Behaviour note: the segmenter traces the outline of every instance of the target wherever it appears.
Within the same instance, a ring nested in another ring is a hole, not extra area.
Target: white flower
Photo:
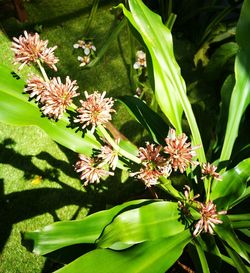
[[[147,66],[146,61],[146,54],[142,51],[137,51],[136,54],[136,61],[133,66],[134,69],[145,68]]]

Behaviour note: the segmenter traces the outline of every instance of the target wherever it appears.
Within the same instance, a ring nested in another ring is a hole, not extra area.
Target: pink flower
[[[48,42],[48,40],[40,40],[39,34],[35,33],[34,35],[26,33],[28,32],[24,30],[24,36],[20,35],[19,38],[14,37],[13,40],[11,49],[14,51],[15,55],[15,64],[18,63],[22,63],[18,70],[21,70],[25,64],[28,64],[32,62],[36,62],[39,60],[42,62],[44,62],[50,67],[56,71],[57,71],[57,69],[55,65],[59,60],[58,58],[54,56],[54,50],[58,47],[56,46],[52,47],[54,48],[47,48]]]
[[[156,148],[154,144],[151,144],[147,142],[146,144],[146,148],[140,147],[139,150],[139,154],[138,156],[141,160],[143,167],[137,172],[131,174],[131,176],[135,176],[143,181],[147,187],[158,184],[158,179],[162,176],[168,177],[170,175],[171,171],[171,167],[168,163],[166,159],[161,155],[159,154],[162,148],[159,144]]]
[[[205,179],[208,175],[208,177],[212,177],[217,180],[221,180],[221,178],[219,174],[220,173],[215,172],[217,168],[217,167],[209,163],[203,163],[202,166],[202,170],[201,170],[203,175],[201,179]]]
[[[87,157],[83,155],[79,155],[80,160],[76,162],[75,166],[75,170],[77,173],[81,173],[80,178],[81,180],[85,180],[84,185],[85,186],[86,186],[90,183],[99,183],[101,178],[104,178],[110,175],[114,175],[114,173],[103,169],[99,164],[100,163],[98,159],[97,158],[93,158]]]
[[[78,88],[78,87],[75,80],[73,81],[72,82],[68,76],[66,78],[66,82],[64,85],[59,77],[55,78],[53,78],[48,84],[46,81],[45,85],[46,91],[44,92],[42,101],[44,105],[41,109],[45,115],[47,115],[55,119],[60,119],[67,108],[68,107],[69,107],[72,102],[72,98],[77,96],[80,94],[75,92]]]
[[[89,95],[87,91],[85,91],[86,101],[84,101],[80,100],[82,107],[76,110],[79,114],[77,117],[74,121],[74,122],[78,122],[81,124],[83,129],[90,125],[92,126],[91,132],[92,131],[93,132],[96,126],[100,125],[104,125],[106,123],[110,120],[111,120],[111,112],[115,112],[116,111],[112,109],[114,102],[112,98],[104,98],[106,94],[105,90],[101,95],[98,91],[96,91],[92,94]]]
[[[27,84],[24,90],[25,92],[29,93],[30,98],[36,97],[36,101],[37,101],[41,100],[42,103],[43,99],[42,100],[45,91],[46,91],[45,82],[42,78],[35,75],[33,75],[27,80]]]
[[[104,162],[100,165],[109,164],[112,170],[115,170],[118,163],[119,158],[118,153],[119,152],[115,150],[109,145],[105,145],[101,147],[101,152],[98,156],[98,158],[102,159],[103,161]],[[118,146],[119,144],[120,139],[115,139],[115,142]]]
[[[165,139],[167,146],[164,147],[164,152],[170,155],[169,160],[169,161],[172,166],[172,168],[176,171],[179,169],[182,174],[190,164],[193,164],[194,166],[195,162],[191,159],[196,155],[195,149],[199,148],[198,146],[196,147],[192,147],[190,142],[185,142],[187,141],[187,137],[184,133],[177,137],[176,138],[176,133],[174,129],[170,129],[170,133],[168,137]]]
[[[216,207],[216,205],[211,201],[210,201],[206,204],[200,203],[200,207],[199,211],[201,215],[201,219],[196,223],[194,232],[193,233],[194,236],[198,236],[203,230],[203,232],[213,234],[213,230],[216,224],[220,224],[224,222],[217,217],[220,215],[225,214],[228,212],[224,211],[217,212]]]

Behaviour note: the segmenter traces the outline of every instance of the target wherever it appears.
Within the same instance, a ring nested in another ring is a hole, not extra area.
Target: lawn
[[[114,179],[100,188],[90,188],[86,191],[83,187],[77,175],[73,170],[73,165],[77,159],[77,155],[55,143],[40,129],[34,126],[19,127],[0,123],[0,198],[1,208],[0,213],[1,221],[0,244],[1,248],[0,261],[0,272],[7,273],[28,273],[51,272],[56,266],[41,256],[32,255],[21,243],[22,239],[22,232],[40,228],[54,221],[80,218],[91,212],[102,209],[126,199],[126,194],[121,194],[125,187]],[[42,38],[49,39],[49,46],[58,45],[55,55],[59,57],[58,72],[52,75],[59,75],[63,78],[69,75],[71,79],[76,79],[81,91],[106,90],[110,96],[116,97],[120,95],[133,93],[129,86],[128,71],[130,56],[121,56],[121,48],[125,49],[127,44],[126,31],[119,39],[115,38],[99,63],[90,69],[79,69],[78,54],[73,49],[73,44],[83,36],[83,30],[90,12],[92,1],[85,0],[61,1],[48,0],[38,1],[33,1],[25,1],[24,5],[28,15],[28,20],[25,24],[18,22],[13,11],[6,8],[6,13],[1,15],[0,43],[1,47],[0,62],[3,63],[25,79],[28,73],[36,70],[32,67],[25,67],[20,73],[12,63],[14,57],[10,50],[11,36],[19,36],[25,28],[30,31],[39,30]],[[89,35],[93,38],[98,52],[103,45],[114,28],[114,17],[109,11],[115,1],[100,1],[99,7],[90,28]],[[126,133],[131,130],[127,129],[135,125],[123,108],[117,104],[116,108],[120,110],[114,119],[116,125],[125,124],[122,129]],[[112,190],[116,192],[111,196],[108,184],[112,185]],[[134,138],[134,131],[129,135]]]

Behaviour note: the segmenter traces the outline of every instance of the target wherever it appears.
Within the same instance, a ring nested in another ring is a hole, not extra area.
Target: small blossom
[[[133,66],[134,69],[145,68],[147,66],[146,61],[146,54],[142,51],[137,51],[136,54],[136,61]]]
[[[90,41],[87,42],[86,41],[82,48],[84,49],[84,53],[85,55],[89,55],[91,52],[96,51],[96,46],[95,48],[94,44]]]
[[[40,40],[40,37],[38,33],[33,34],[28,34],[27,31],[24,31],[24,36],[20,35],[19,38],[14,37],[13,40],[11,49],[14,51],[15,55],[15,60],[14,64],[21,63],[19,70],[21,70],[25,64],[28,64],[32,62],[36,62],[39,60],[42,62],[44,62],[50,67],[56,71],[57,71],[55,64],[59,61],[57,57],[54,56],[54,50],[58,47],[56,46],[49,48],[47,47],[48,43],[48,40]]]
[[[41,102],[43,101],[43,97],[46,90],[45,86],[45,82],[42,78],[35,75],[31,75],[27,81],[27,84],[24,90],[25,92],[29,93],[30,98],[36,97],[36,101],[42,100],[41,101]]]
[[[170,129],[170,132],[169,136],[165,139],[167,146],[164,147],[164,152],[170,155],[169,161],[172,166],[172,168],[176,171],[179,169],[182,174],[190,164],[194,165],[195,163],[192,159],[196,154],[197,153],[193,150],[199,148],[198,146],[194,147],[192,147],[190,142],[185,142],[187,141],[187,137],[184,133],[177,137],[176,138],[176,133],[174,129]]]
[[[198,236],[203,230],[203,232],[213,234],[213,230],[216,224],[220,224],[224,222],[217,217],[220,215],[225,214],[228,212],[224,211],[217,212],[216,207],[216,205],[211,201],[210,201],[206,204],[200,203],[200,206],[199,211],[201,215],[201,219],[196,223],[194,233],[193,231],[193,236]]]
[[[84,57],[78,56],[78,58],[77,58],[80,63],[79,67],[80,66],[81,67],[85,66],[90,63],[90,57],[88,56],[82,56]]]
[[[109,164],[112,170],[115,170],[117,166],[119,157],[118,156],[118,151],[114,150],[110,145],[105,145],[101,147],[101,152],[98,156],[98,158],[102,159],[103,161],[102,165],[103,164]],[[119,145],[120,139],[115,139],[115,143],[118,145]]]
[[[80,100],[82,107],[76,110],[79,114],[75,120],[74,121],[74,122],[82,124],[83,129],[90,125],[92,126],[92,132],[94,131],[95,127],[102,124],[103,125],[108,122],[111,118],[111,112],[115,112],[115,111],[112,107],[114,103],[113,99],[111,98],[105,98],[106,93],[105,90],[102,94],[97,91],[96,91],[92,94],[89,95],[87,91],[85,91],[85,93],[86,101],[84,101]]]
[[[217,167],[209,163],[203,163],[202,166],[202,171],[201,169],[203,176],[202,175],[201,179],[205,179],[208,175],[208,177],[212,177],[217,180],[221,180],[221,178],[219,174],[220,173],[215,172],[217,168]]]
[[[80,160],[76,162],[75,166],[75,170],[77,173],[81,173],[80,175],[80,179],[83,180],[85,180],[84,185],[85,186],[86,186],[90,183],[99,183],[101,178],[104,178],[110,175],[114,175],[114,173],[103,169],[99,164],[99,163],[98,159],[94,158],[87,157],[83,155],[79,155]]]
[[[84,48],[85,42],[84,40],[78,40],[78,42],[72,46],[75,48]]]
[[[162,147],[160,144],[156,148],[154,144],[151,144],[147,142],[146,144],[146,148],[142,147],[139,148],[139,152],[138,156],[139,158],[142,162],[143,167],[137,172],[136,173],[132,173],[131,176],[135,176],[143,181],[147,187],[158,184],[158,180],[160,176],[164,176],[168,177],[170,175],[171,171],[171,167],[168,163],[166,159],[162,156],[160,154]]]
[[[77,96],[80,94],[75,92],[78,88],[78,87],[75,80],[73,81],[72,82],[68,76],[66,78],[66,82],[64,85],[61,81],[60,77],[54,78],[48,83],[47,82],[45,83],[46,91],[44,94],[44,106],[41,108],[44,114],[55,119],[60,119],[67,108],[72,102],[72,98]]]

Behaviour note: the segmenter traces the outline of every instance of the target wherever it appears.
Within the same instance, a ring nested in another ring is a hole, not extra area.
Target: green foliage
[[[86,133],[83,138],[80,131],[77,132],[69,127],[69,114],[65,114],[61,120],[57,121],[41,118],[41,112],[34,102],[28,100],[28,96],[22,94],[25,84],[22,79],[18,79],[12,75],[10,70],[1,65],[0,68],[0,72],[2,76],[0,83],[0,120],[5,123],[19,125],[36,125],[43,129],[52,139],[75,152],[86,154],[91,154],[89,147],[96,148],[100,147],[99,143],[92,134]]]
[[[58,273],[84,273],[90,272],[94,269],[96,273],[106,273],[117,272],[118,267],[120,269],[125,273],[164,273],[178,258],[181,254],[185,245],[192,239],[188,230],[179,234],[168,238],[142,243],[123,251],[114,251],[107,249],[97,249],[86,254],[76,260],[63,268],[55,272]]]

